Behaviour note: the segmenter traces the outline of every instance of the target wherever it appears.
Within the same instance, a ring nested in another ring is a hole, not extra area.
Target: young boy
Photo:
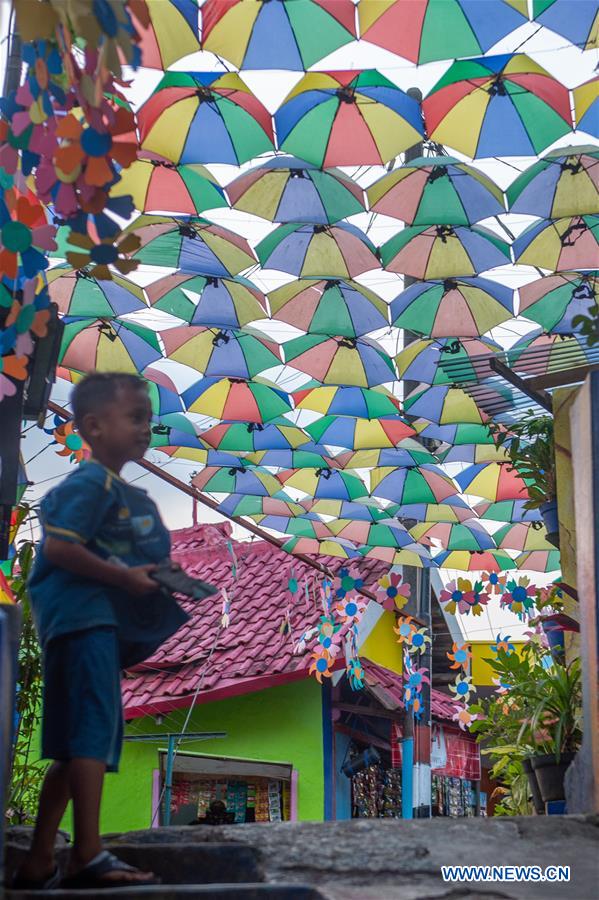
[[[98,828],[104,772],[117,770],[122,740],[121,669],[145,659],[188,619],[175,600],[160,593],[150,573],[170,554],[170,538],[154,503],[143,490],[124,481],[118,474],[126,462],[141,459],[150,443],[151,406],[144,382],[134,375],[97,373],[85,377],[73,390],[72,403],[75,423],[94,455],[42,499],[40,517],[44,532],[30,583],[31,604],[43,652],[44,687],[42,729],[42,756],[54,760],[45,777],[31,849],[18,875],[15,887],[46,890],[59,884],[59,875],[54,863],[54,841],[69,798],[73,801],[74,840],[69,869],[61,884],[74,888],[110,887],[154,882],[153,875],[131,868],[103,849]]]

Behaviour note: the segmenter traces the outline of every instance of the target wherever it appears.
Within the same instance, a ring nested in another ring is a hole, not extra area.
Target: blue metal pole
[[[171,810],[172,782],[173,776],[175,741],[175,734],[168,734],[168,741],[167,758],[166,765],[164,803],[164,820],[163,825],[170,826]]]
[[[402,819],[413,819],[413,782],[414,760],[414,741],[413,737],[406,737],[402,741]]]

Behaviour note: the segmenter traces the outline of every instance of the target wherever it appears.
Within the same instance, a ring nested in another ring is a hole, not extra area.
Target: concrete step
[[[42,892],[6,891],[6,900],[39,900],[42,896],[48,900],[96,900],[101,897],[115,897],[127,900],[197,900],[324,900],[323,895],[317,890],[309,886],[298,884],[256,884],[231,883],[227,884],[194,885],[170,884],[143,887],[119,888],[94,892],[79,890],[57,890]]]

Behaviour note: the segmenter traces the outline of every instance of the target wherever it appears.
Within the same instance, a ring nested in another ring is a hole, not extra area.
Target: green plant
[[[551,416],[536,416],[533,410],[528,410],[525,417],[520,421],[510,425],[508,430],[497,424],[490,424],[489,428],[499,446],[504,446],[512,466],[526,481],[530,499],[523,505],[528,509],[537,508],[556,498],[556,486],[553,420]]]

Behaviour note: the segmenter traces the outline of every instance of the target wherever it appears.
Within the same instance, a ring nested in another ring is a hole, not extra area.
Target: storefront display
[[[401,769],[387,768],[381,765],[372,765],[352,776],[352,818],[361,818],[390,817],[401,818]]]
[[[173,783],[171,798],[171,824],[214,824],[214,811],[223,808],[223,821],[238,824],[250,822],[288,821],[290,817],[290,790],[288,782],[258,777],[248,777],[244,779],[220,777],[216,778],[208,778],[187,773],[183,774],[175,773]]]
[[[472,781],[455,777],[442,775],[432,775],[432,816],[465,817],[472,817],[476,815],[476,797]]]

